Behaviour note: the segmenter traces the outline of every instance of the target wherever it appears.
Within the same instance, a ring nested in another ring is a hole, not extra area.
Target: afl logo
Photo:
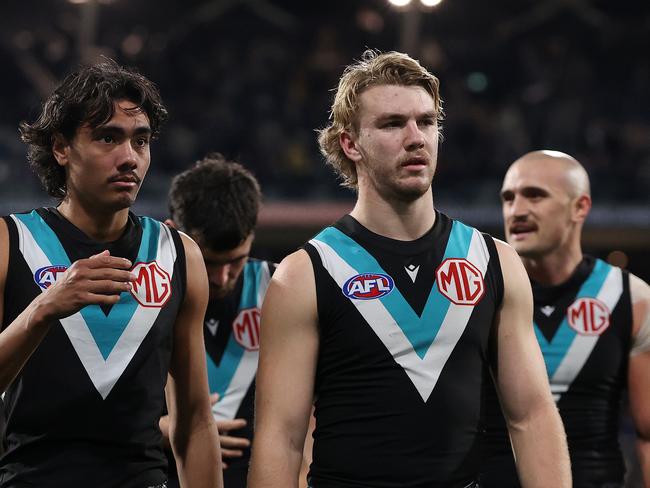
[[[342,289],[343,293],[349,298],[354,299],[367,300],[380,298],[386,295],[392,291],[394,287],[394,281],[389,275],[383,274],[366,273],[356,275],[346,281]]]
[[[249,308],[241,311],[233,323],[233,334],[238,343],[248,351],[259,350],[260,324],[260,310],[257,308]]]
[[[131,294],[139,304],[145,307],[162,307],[169,299],[171,295],[171,279],[169,274],[155,261],[147,263],[138,263],[132,268],[131,272],[136,276],[136,280],[132,284]]]
[[[582,335],[595,336],[601,335],[610,325],[610,312],[607,306],[602,302],[593,298],[580,298],[573,303],[567,310],[567,317],[569,325],[577,332]]]
[[[53,265],[40,268],[34,273],[34,279],[37,284],[43,289],[47,289],[56,282],[59,276],[67,270],[67,267],[62,265]]]
[[[453,303],[459,305],[476,305],[483,297],[485,290],[484,280],[482,274],[478,268],[466,259],[452,258],[448,258],[441,263],[436,272],[436,281],[439,291]]]

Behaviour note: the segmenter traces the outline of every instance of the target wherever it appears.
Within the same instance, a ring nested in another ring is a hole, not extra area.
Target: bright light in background
[[[412,0],[388,0],[391,5],[398,7],[404,7],[410,4]],[[443,0],[420,0],[421,4],[426,7],[434,7],[440,4]]]
[[[110,4],[114,2],[116,0],[68,0],[69,3],[76,4],[86,4],[91,2],[92,1],[97,1],[101,4]]]

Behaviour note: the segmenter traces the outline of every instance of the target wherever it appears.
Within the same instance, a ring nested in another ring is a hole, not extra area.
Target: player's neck
[[[59,212],[69,221],[89,237],[98,242],[110,242],[119,239],[125,229],[128,219],[128,208],[122,209],[116,212],[112,211],[101,212],[96,209],[89,209],[75,200],[66,197],[58,207]]]
[[[530,279],[544,286],[557,286],[567,281],[572,275],[583,258],[582,251],[579,244],[568,249],[562,249],[538,258],[531,258],[521,257]]]
[[[373,193],[364,193],[360,191],[358,200],[350,214],[365,227],[374,233],[397,240],[409,241],[417,239],[430,230],[435,221],[435,214],[431,189],[424,195],[413,202],[395,201],[388,201]]]

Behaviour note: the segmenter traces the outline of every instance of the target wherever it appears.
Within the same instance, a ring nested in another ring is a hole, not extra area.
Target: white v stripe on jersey
[[[351,299],[351,301],[391,354],[393,358],[404,370],[414,385],[423,400],[427,401],[436,385],[442,371],[446,363],[463,333],[475,307],[451,303],[438,332],[422,359],[418,356],[411,343],[391,314],[380,300],[359,300]],[[338,255],[332,247],[322,241],[313,239],[309,242],[317,249],[323,265],[341,289],[348,279],[365,271],[355,269]],[[478,231],[474,230],[466,259],[476,266],[484,278],[489,260],[489,253],[483,237]]]
[[[566,392],[588,359],[600,336],[591,336],[578,334],[575,338],[551,379],[551,387],[555,400],[558,401],[562,393]],[[610,312],[615,308],[623,291],[623,276],[620,268],[612,266],[596,298],[607,306]]]
[[[130,362],[155,321],[160,311],[159,307],[146,307],[138,306],[130,321],[117,341],[113,349],[105,360],[80,311],[60,321],[92,382],[99,393],[105,399]],[[17,226],[19,238],[19,248],[33,274],[40,268],[59,263],[51,263],[37,243],[28,228],[18,219],[12,216]],[[176,257],[176,252],[170,231],[165,225],[159,223],[160,227],[156,259],[159,265],[171,275]]]
[[[218,420],[223,420],[234,419],[256,375],[259,358],[259,350],[243,350],[241,357],[225,392],[220,400],[212,406],[213,417]],[[266,263],[261,263],[259,281],[257,288],[255,306],[260,309],[271,278],[270,270]]]

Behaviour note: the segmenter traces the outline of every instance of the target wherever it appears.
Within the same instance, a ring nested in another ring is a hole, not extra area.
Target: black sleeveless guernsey
[[[124,292],[116,305],[109,307],[90,305],[54,324],[5,394],[4,399],[7,419],[4,456],[0,460],[0,487],[49,487],[140,488],[161,483],[166,479],[166,460],[162,450],[158,422],[164,405],[164,389],[171,355],[173,327],[185,293],[185,253],[179,234],[156,220],[129,214],[127,227],[121,238],[111,243],[95,243],[52,208],[41,208],[31,212],[4,217],[8,225],[10,248],[8,274],[5,288],[3,328],[11,323],[33,299],[50,286],[75,261],[109,249],[112,255],[131,259],[137,280],[131,292]]]
[[[229,435],[253,440],[255,383],[259,353],[259,327],[261,306],[272,275],[276,267],[274,263],[250,258],[245,265],[233,292],[224,298],[211,300],[208,305],[203,328],[210,393],[219,393],[219,401],[212,406],[213,417],[217,420],[231,420],[237,418],[244,418],[248,424],[240,430],[229,431]],[[224,488],[246,488],[248,469],[250,458],[250,448],[244,448],[241,457],[227,459],[228,468],[223,471]],[[173,456],[168,452],[170,467],[170,487],[179,485],[173,463]]]
[[[503,284],[497,251],[491,237],[437,212],[435,224],[425,236],[410,242],[397,241],[370,232],[348,215],[313,238],[305,248],[314,266],[319,321],[320,347],[317,367],[313,461],[309,476],[310,486],[317,488],[446,488],[472,486],[478,476],[479,463],[482,392],[484,383],[489,380],[488,342],[493,322],[503,294]]]
[[[544,357],[552,391],[565,427],[571,460],[574,488],[622,487],[625,470],[618,439],[619,410],[622,394],[627,381],[627,369],[631,340],[632,312],[628,272],[586,255],[567,282],[556,287],[545,287],[533,282],[534,307],[534,327]],[[482,480],[486,488],[506,488],[519,486],[518,480],[504,420],[493,388],[488,395],[487,408],[487,437]]]

